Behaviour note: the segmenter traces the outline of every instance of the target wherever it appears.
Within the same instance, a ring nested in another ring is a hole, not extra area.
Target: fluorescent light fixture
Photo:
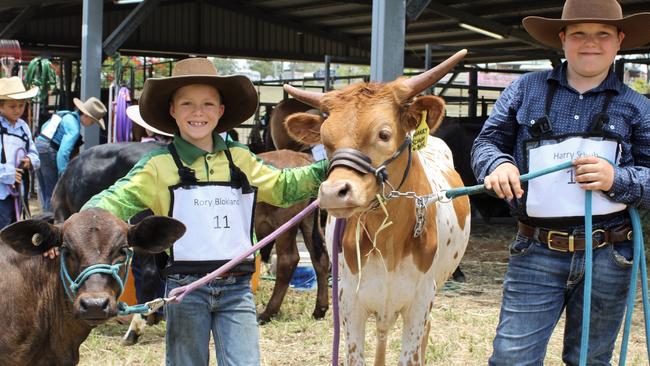
[[[504,39],[504,36],[501,35],[481,28],[477,27],[464,23],[459,23],[459,26],[466,29],[497,39]]]
[[[130,4],[139,3],[143,1],[144,0],[113,0],[114,3],[119,5]]]

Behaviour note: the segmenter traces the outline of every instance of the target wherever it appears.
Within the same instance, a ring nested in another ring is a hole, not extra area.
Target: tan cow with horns
[[[426,110],[426,123],[432,131],[438,127],[444,115],[444,101],[437,96],[416,96],[442,78],[467,53],[464,49],[429,71],[408,79],[403,78],[387,83],[359,83],[323,94],[301,90],[285,84],[285,90],[297,99],[320,109],[322,116],[300,113],[287,118],[285,125],[294,138],[307,144],[324,143],[330,160],[330,171],[327,180],[321,184],[319,195],[321,206],[337,218],[347,218],[347,223],[342,240],[340,294],[342,323],[346,341],[346,365],[364,365],[365,320],[371,315],[376,318],[378,338],[375,365],[384,365],[387,334],[399,316],[403,317],[402,347],[398,365],[423,365],[430,324],[429,317],[436,290],[449,278],[464,254],[470,231],[470,210],[468,197],[457,198],[452,201],[435,199],[445,190],[462,186],[462,180],[453,167],[451,151],[441,139],[429,136],[423,149],[411,153],[410,143],[411,133],[419,126]],[[416,209],[416,202],[420,202],[420,209]]]

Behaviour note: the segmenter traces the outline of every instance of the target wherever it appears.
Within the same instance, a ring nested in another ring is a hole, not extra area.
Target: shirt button
[[[579,95],[579,99],[582,100],[584,98],[583,95]]]
[[[609,193],[609,195],[610,197],[614,197],[614,193]]]
[[[212,168],[210,171],[210,174],[213,174],[214,172],[214,171]]]
[[[575,115],[574,118],[576,120],[580,119],[579,118],[579,115]]]
[[[211,156],[207,156],[206,160],[207,158],[207,160],[211,160]]]

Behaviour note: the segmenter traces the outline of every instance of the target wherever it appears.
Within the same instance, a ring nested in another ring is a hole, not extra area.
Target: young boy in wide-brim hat
[[[500,316],[489,365],[543,365],[549,339],[562,313],[566,315],[562,361],[566,365],[577,365],[583,351],[588,365],[610,365],[615,341],[624,315],[633,256],[630,221],[626,209],[629,205],[647,208],[650,204],[650,119],[650,102],[617,79],[611,67],[619,49],[630,49],[650,42],[650,33],[646,29],[650,21],[650,12],[623,17],[621,8],[616,0],[567,0],[560,20],[528,16],[523,21],[524,27],[536,40],[550,47],[563,49],[566,61],[552,70],[527,74],[515,81],[502,93],[473,146],[472,165],[477,178],[500,197],[506,199],[519,222],[517,237],[510,247],[510,258],[505,278]],[[581,350],[582,314],[584,300],[585,250],[584,203],[586,190],[593,191],[593,232],[587,233],[593,240],[593,270],[589,348]],[[573,161],[574,168],[537,178],[527,183],[520,183],[519,175],[553,166],[566,161]]]
[[[157,215],[170,215],[186,224],[187,232],[171,249],[170,260],[164,272],[167,277],[167,292],[196,280],[219,267],[250,247],[254,241],[253,226],[254,205],[257,200],[279,206],[288,206],[315,196],[321,181],[325,178],[327,163],[323,162],[301,168],[280,170],[265,164],[243,145],[222,139],[219,133],[236,127],[254,114],[258,104],[257,94],[250,80],[243,76],[218,76],[215,66],[204,57],[181,60],[174,66],[171,78],[147,79],[139,103],[141,117],[155,128],[175,135],[172,143],[143,157],[130,173],[103,192],[92,198],[83,208],[100,207],[108,210],[124,220],[145,209],[150,209]],[[166,304],[165,313],[167,322],[166,349],[167,363],[174,365],[208,365],[210,333],[214,336],[217,360],[220,365],[260,365],[258,335],[255,305],[250,285],[251,274],[255,271],[252,255],[226,274],[191,293],[180,304]]]
[[[27,91],[19,77],[0,78],[0,218],[0,229],[19,219],[16,212],[16,205],[23,204],[16,202],[18,191],[21,187],[23,176],[32,167],[37,169],[40,165],[40,160],[28,125],[21,117],[25,110],[26,102],[38,94],[38,87],[32,87]]]
[[[73,101],[76,111],[63,110],[55,112],[50,119],[41,126],[40,133],[36,139],[36,145],[42,161],[41,168],[37,170],[37,174],[39,185],[39,198],[44,211],[51,211],[50,202],[54,187],[66,168],[75,151],[84,143],[81,134],[81,126],[88,127],[96,123],[101,129],[105,129],[103,118],[107,112],[105,105],[98,99],[93,96],[84,101],[74,97]]]

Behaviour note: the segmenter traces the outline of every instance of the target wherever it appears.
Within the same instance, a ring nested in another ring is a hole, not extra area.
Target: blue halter
[[[89,277],[94,274],[109,274],[117,281],[120,287],[120,291],[116,298],[120,297],[124,290],[124,286],[128,279],[129,267],[133,254],[132,250],[128,249],[127,255],[124,261],[112,265],[106,264],[95,264],[88,267],[79,274],[75,280],[72,279],[68,272],[65,262],[65,252],[61,250],[60,261],[60,276],[66,293],[69,299],[73,302],[77,294],[78,290]],[[126,266],[125,276],[122,279],[119,274],[120,267]]]

